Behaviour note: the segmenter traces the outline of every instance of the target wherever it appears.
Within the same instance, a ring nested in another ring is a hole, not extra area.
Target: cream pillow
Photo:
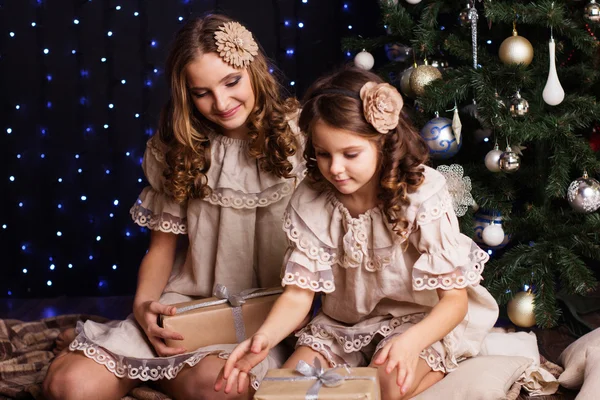
[[[586,361],[584,377],[584,381],[580,391],[575,400],[594,400],[598,399],[600,392],[600,347],[592,347],[587,350],[586,355]]]
[[[477,356],[461,362],[456,370],[450,373],[440,381],[412,399],[419,400],[497,400],[504,399],[511,386],[533,362],[530,358],[518,356]]]
[[[559,358],[559,363],[564,367],[564,371],[559,377],[559,383],[564,387],[570,389],[579,389],[582,385],[584,377],[586,354],[587,349],[591,347],[600,347],[600,328],[598,328],[583,336],[566,348],[561,354]]]

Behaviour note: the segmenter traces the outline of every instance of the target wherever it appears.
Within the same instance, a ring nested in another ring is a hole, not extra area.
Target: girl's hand
[[[396,367],[398,372],[396,382],[400,390],[402,395],[408,392],[413,383],[416,369],[418,364],[420,351],[411,343],[406,340],[404,334],[389,341],[384,346],[379,352],[373,362],[377,365],[383,365],[387,362],[385,370],[389,375]]]
[[[166,345],[163,339],[183,340],[183,336],[179,333],[162,328],[158,326],[157,322],[159,314],[173,315],[177,312],[175,306],[165,305],[155,301],[147,301],[134,306],[134,315],[136,320],[141,327],[156,351],[158,355],[163,357],[186,353],[186,348],[173,348]]]
[[[268,337],[264,334],[260,333],[256,333],[255,335],[237,345],[227,360],[225,365],[218,376],[214,387],[215,391],[219,391],[225,386],[224,393],[229,394],[235,385],[238,393],[242,393],[248,386],[248,372],[266,358],[270,349]]]

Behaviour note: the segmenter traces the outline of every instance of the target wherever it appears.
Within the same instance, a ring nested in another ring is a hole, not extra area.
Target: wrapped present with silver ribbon
[[[260,387],[254,396],[254,400],[380,400],[381,396],[377,368],[355,368],[339,367],[331,369],[323,369],[319,360],[315,358],[313,366],[301,360],[294,369],[275,369],[269,370]]]
[[[172,347],[182,347],[191,352],[202,347],[218,344],[234,344],[242,341],[256,332],[264,321],[275,301],[283,291],[281,287],[269,289],[249,289],[237,294],[231,293],[225,285],[216,284],[213,291],[214,297],[174,304],[177,310],[175,315],[163,315],[159,316],[159,322],[162,327],[179,333],[185,337],[183,341],[167,339],[166,344]]]

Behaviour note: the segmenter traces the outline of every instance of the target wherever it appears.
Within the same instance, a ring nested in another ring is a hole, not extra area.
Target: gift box
[[[182,347],[190,352],[202,347],[218,344],[233,344],[238,343],[253,335],[263,323],[276,300],[282,292],[283,288],[263,289],[253,289],[244,291],[239,294],[230,294],[226,287],[218,284],[213,292],[214,297],[175,304],[176,310],[176,315],[161,315],[158,322],[162,327],[182,334],[185,340],[177,340],[165,339],[166,344],[171,347]]]
[[[314,365],[310,365],[303,361],[299,362],[296,369],[270,369],[254,396],[254,400],[381,400],[377,368],[344,368],[322,369],[318,359],[315,359]]]

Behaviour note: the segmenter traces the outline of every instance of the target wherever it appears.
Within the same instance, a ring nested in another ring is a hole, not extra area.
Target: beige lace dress
[[[211,165],[207,174],[208,182],[213,192],[209,198],[191,200],[185,205],[176,204],[164,191],[162,173],[165,166],[165,150],[156,135],[148,141],[143,163],[143,167],[150,185],[143,190],[130,212],[135,223],[148,228],[187,236],[189,243],[187,250],[175,263],[171,276],[160,300],[163,304],[171,304],[201,297],[210,297],[215,283],[225,284],[233,294],[249,288],[279,286],[281,265],[288,244],[281,227],[283,214],[293,191],[305,174],[302,147],[292,158],[294,179],[283,179],[260,170],[256,161],[247,154],[248,142],[214,134],[209,137],[211,141]],[[184,366],[193,366],[210,353],[225,357],[236,345],[219,345],[202,348],[190,353],[169,357],[158,357],[134,318],[131,314],[126,320],[101,324],[90,321],[78,325],[76,339],[70,344],[70,350],[77,351],[105,366],[117,376],[146,381],[175,377]],[[274,350],[269,357],[251,372],[252,383],[255,388],[267,369],[279,366],[286,356]],[[289,124],[302,144],[297,125],[293,119]]]
[[[321,312],[298,334],[297,346],[307,346],[323,355],[332,367],[343,363],[353,367],[368,365],[375,353],[390,339],[422,320],[439,301],[436,289],[468,288],[468,312],[463,321],[445,337],[422,351],[420,355],[434,371],[448,372],[456,368],[458,361],[478,354],[482,340],[493,326],[498,316],[498,305],[485,288],[479,285],[484,265],[490,256],[460,231],[443,174],[425,166],[424,182],[415,193],[409,194],[410,204],[402,209],[410,225],[408,236],[402,238],[393,232],[380,208],[376,207],[354,218],[336,197],[332,190],[316,191],[304,180],[294,193],[284,216],[284,228],[290,243],[286,256],[283,285],[293,285],[324,293]]]

